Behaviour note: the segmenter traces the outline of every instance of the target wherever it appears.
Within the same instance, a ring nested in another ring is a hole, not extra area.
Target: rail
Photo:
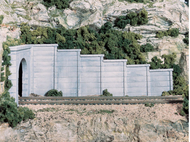
[[[71,104],[76,105],[85,105],[90,104],[88,105],[93,105],[98,104],[96,105],[101,105],[106,104],[104,105],[119,104],[136,104],[155,103],[183,103],[183,99],[182,96],[147,96],[129,97],[119,97],[113,96],[115,97],[19,97],[19,105],[30,105],[28,104],[35,105],[44,105],[48,104],[53,105],[62,105],[60,104],[69,105]]]

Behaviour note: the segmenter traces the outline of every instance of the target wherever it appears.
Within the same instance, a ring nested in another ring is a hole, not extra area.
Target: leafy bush
[[[177,95],[184,95],[186,92],[188,88],[188,86],[186,82],[185,81],[184,77],[180,76],[178,76],[174,81],[173,93]]]
[[[23,121],[30,119],[34,119],[35,117],[34,113],[33,112],[33,111],[26,107],[19,107],[18,110],[20,116]]]
[[[1,79],[4,80],[5,80],[5,82],[4,87],[6,91],[7,89],[7,91],[11,88],[12,84],[10,80],[8,80],[8,76],[11,75],[9,68],[9,67],[11,64],[10,59],[11,61],[11,58],[9,54],[10,54],[10,48],[8,47],[13,46],[14,46],[22,44],[22,41],[19,39],[14,39],[7,36],[7,41],[5,42],[3,42],[3,53],[2,57],[3,63],[2,61],[2,66],[6,65],[6,75],[5,77],[1,76]]]
[[[154,103],[145,103],[145,106],[148,107],[153,107],[154,105]]]
[[[6,91],[0,96],[0,122],[6,122],[12,127],[14,127],[23,120],[32,119],[33,119],[35,115],[34,114],[32,111],[25,107],[23,108],[21,107],[17,108],[17,105],[14,98],[9,96],[11,95]]]
[[[148,23],[148,13],[144,8],[138,13],[132,12],[128,14],[125,16],[121,16],[117,18],[115,22],[115,26],[119,28],[124,29],[127,24],[129,24],[133,26],[140,25],[142,25]]]
[[[4,17],[4,15],[0,15],[0,24],[2,24]]]
[[[140,49],[141,52],[149,52],[154,50],[154,47],[149,43],[146,44],[141,46]]]
[[[21,37],[22,41],[26,44],[43,43],[47,44],[56,43],[58,44],[58,49],[81,49],[81,54],[105,54],[105,59],[129,59],[128,64],[146,63],[145,62],[145,58],[140,51],[140,46],[137,41],[138,40],[142,38],[142,36],[141,35],[130,32],[125,32],[114,30],[111,23],[109,22],[108,22],[103,25],[99,31],[100,32],[97,32],[89,28],[88,26],[84,27],[80,27],[80,28],[76,30],[70,29],[68,30],[63,27],[59,27],[58,29],[44,28],[42,28],[38,27],[32,30],[30,28],[27,24],[22,24],[21,27]]]
[[[117,18],[115,22],[115,26],[121,29],[124,29],[128,23],[129,25],[130,23],[130,19],[126,19],[126,16],[121,16]]]
[[[180,114],[184,116],[184,115],[189,114],[189,85],[186,85],[186,90],[184,92],[183,96],[184,98],[183,107],[180,113]]]
[[[106,88],[104,91],[103,89],[103,94],[99,96],[112,96],[114,95],[109,92],[108,91]]]
[[[43,0],[42,5],[43,3],[46,7],[50,7],[54,5],[55,5],[57,9],[62,9],[69,8],[69,3],[70,5],[71,0]]]
[[[173,28],[171,29],[170,29],[166,31],[159,31],[156,33],[156,37],[159,38],[161,38],[165,36],[177,37],[179,34],[179,29],[177,28]]]
[[[109,31],[111,28],[112,30],[112,24],[110,22],[106,22],[101,28],[99,31],[99,33],[105,33]]]
[[[102,109],[104,110],[101,109],[96,113],[100,114],[98,113],[102,114],[106,113],[110,114],[114,112],[114,110],[106,110]]]
[[[185,34],[185,38],[183,39],[184,43],[187,43],[185,44],[189,45],[189,32],[186,32]]]
[[[167,93],[169,92],[163,91],[161,96],[169,96],[171,94]]]
[[[158,56],[154,56],[151,60],[152,61],[148,63],[150,64],[150,69],[157,69],[162,68],[162,63],[164,62],[160,59],[156,57]]]
[[[59,91],[59,93],[56,89],[52,89],[48,91],[45,95],[46,96],[62,96],[62,91]]]

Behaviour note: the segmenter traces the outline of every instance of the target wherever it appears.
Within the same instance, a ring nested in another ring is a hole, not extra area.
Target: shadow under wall
[[[18,84],[18,93],[21,98],[22,96],[22,79],[23,75],[22,62],[21,62],[19,67],[19,71]]]

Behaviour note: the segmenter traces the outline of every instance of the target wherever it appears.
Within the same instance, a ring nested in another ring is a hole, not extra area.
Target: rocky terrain
[[[16,127],[12,129],[5,123],[0,125],[0,141],[11,142],[11,141],[18,142],[45,142],[43,141],[50,142],[188,142],[189,130],[188,131],[189,124],[186,118],[179,115],[179,111],[182,106],[181,104],[155,104],[154,107],[146,107],[143,103],[138,105],[79,105],[81,106],[63,105],[59,106],[53,105],[42,105],[44,106],[36,105],[28,105],[29,108],[35,111],[36,117],[35,119],[23,122]]]
[[[54,6],[47,8],[42,4],[41,5],[42,0],[1,0],[0,7],[0,15],[4,15],[3,23],[0,28],[0,50],[2,47],[2,42],[5,41],[7,36],[10,36],[14,38],[19,38],[20,33],[20,29],[19,27],[22,22],[28,23],[31,27],[34,26],[41,26],[56,27],[60,24],[69,29],[73,28],[76,29],[82,26],[88,25],[94,29],[99,29],[102,25],[108,21],[114,23],[114,20],[119,16],[123,16],[133,11],[134,12],[141,10],[143,7],[148,13],[148,23],[145,25],[137,26],[133,26],[127,25],[122,31],[131,31],[136,33],[140,33],[143,37],[139,42],[141,45],[146,43],[150,43],[155,46],[156,51],[152,52],[145,53],[146,58],[149,62],[154,55],[160,57],[164,54],[169,54],[173,52],[177,52],[177,58],[176,63],[179,63],[184,72],[182,74],[188,82],[188,74],[189,64],[188,60],[189,54],[189,47],[183,42],[184,34],[185,32],[189,31],[189,10],[187,6],[182,2],[178,0],[153,0],[155,1],[148,0],[143,3],[130,3],[125,1],[119,0],[74,0],[70,3],[70,7],[63,10],[58,9]],[[160,39],[156,38],[155,37],[156,32],[162,30],[167,30],[170,28],[179,28],[180,32],[179,36],[175,38],[173,37],[164,37]]]

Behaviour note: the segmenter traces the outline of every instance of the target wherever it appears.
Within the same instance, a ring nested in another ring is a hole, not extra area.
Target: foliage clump
[[[15,127],[16,125],[22,121],[24,121],[28,119],[33,119],[35,116],[33,112],[26,107],[20,107],[18,108],[14,98],[9,96],[11,95],[6,91],[0,96],[0,122],[2,123],[7,122],[11,127]]]
[[[189,32],[186,32],[185,34],[185,38],[183,39],[184,43],[187,43],[185,44],[189,45]]]
[[[106,88],[104,91],[103,89],[103,94],[99,96],[112,96],[114,95],[109,92],[108,91]]]
[[[164,58],[164,64],[162,60],[157,58],[156,56],[152,58],[151,62],[150,63],[151,66],[149,67],[152,69],[158,69],[158,68],[162,69],[173,68],[173,90],[167,91],[162,92],[162,96],[175,95],[183,95],[184,97],[183,109],[181,111],[181,115],[188,114],[189,110],[188,111],[189,94],[189,87],[184,78],[185,77],[180,76],[181,72],[182,72],[179,66],[180,65],[175,64],[175,62],[176,54],[174,53],[167,55],[162,55],[163,60]]]
[[[142,52],[149,52],[154,50],[153,44],[152,46],[150,43],[148,43],[144,45],[141,45],[140,50]]]
[[[63,27],[60,27],[56,29],[48,28],[38,28],[31,30],[29,26],[26,24],[22,24],[21,27],[21,40],[26,44],[40,44],[44,43],[46,44],[57,43],[58,45],[58,49],[81,49],[81,54],[105,54],[105,59],[128,59],[128,64],[132,64],[145,63],[145,58],[140,51],[140,46],[137,41],[138,40],[142,38],[142,36],[141,35],[130,32],[125,32],[114,30],[111,23],[107,21],[101,28],[98,32],[91,29],[87,26],[85,27],[81,27],[77,30],[69,29],[68,30]]]
[[[108,110],[100,109],[100,111],[99,109],[97,113],[99,114],[103,114],[107,113],[110,114],[114,112],[114,110]]]
[[[188,86],[186,91],[183,96],[184,97],[183,106],[182,110],[181,110],[180,114],[183,115],[189,114],[189,86]]]
[[[115,26],[119,28],[124,29],[127,24],[129,24],[133,26],[139,25],[143,25],[147,23],[148,23],[148,12],[143,8],[139,13],[133,12],[130,13],[125,16],[122,16],[118,17],[116,21],[115,22]]]
[[[43,4],[47,7],[49,8],[50,7],[55,5],[57,9],[62,9],[69,8],[69,3],[70,5],[71,0],[43,0],[42,4]]]
[[[2,43],[3,47],[3,53],[2,57],[3,63],[2,61],[2,66],[5,66],[6,74],[5,72],[6,76],[3,75],[5,74],[0,74],[4,76],[1,76],[1,81],[5,81],[4,87],[6,88],[4,89],[8,91],[12,86],[12,83],[11,82],[8,78],[9,75],[11,75],[9,68],[9,67],[11,64],[10,59],[11,61],[11,58],[9,54],[10,54],[10,48],[8,47],[12,46],[21,45],[22,43],[23,42],[19,39],[15,39],[8,37],[7,36],[7,41]],[[1,70],[2,72],[4,69],[4,67],[2,67]]]
[[[165,91],[163,91],[161,96],[169,96],[170,95],[169,92]]]
[[[154,103],[145,103],[145,106],[148,107],[154,107]]]
[[[0,15],[0,24],[2,24],[4,17],[4,15]]]
[[[165,36],[177,37],[179,34],[179,29],[177,28],[174,28],[170,29],[166,31],[158,31],[156,34],[156,38],[161,38]]]
[[[62,96],[62,91],[59,91],[55,89],[52,89],[48,91],[45,95],[46,96]]]

